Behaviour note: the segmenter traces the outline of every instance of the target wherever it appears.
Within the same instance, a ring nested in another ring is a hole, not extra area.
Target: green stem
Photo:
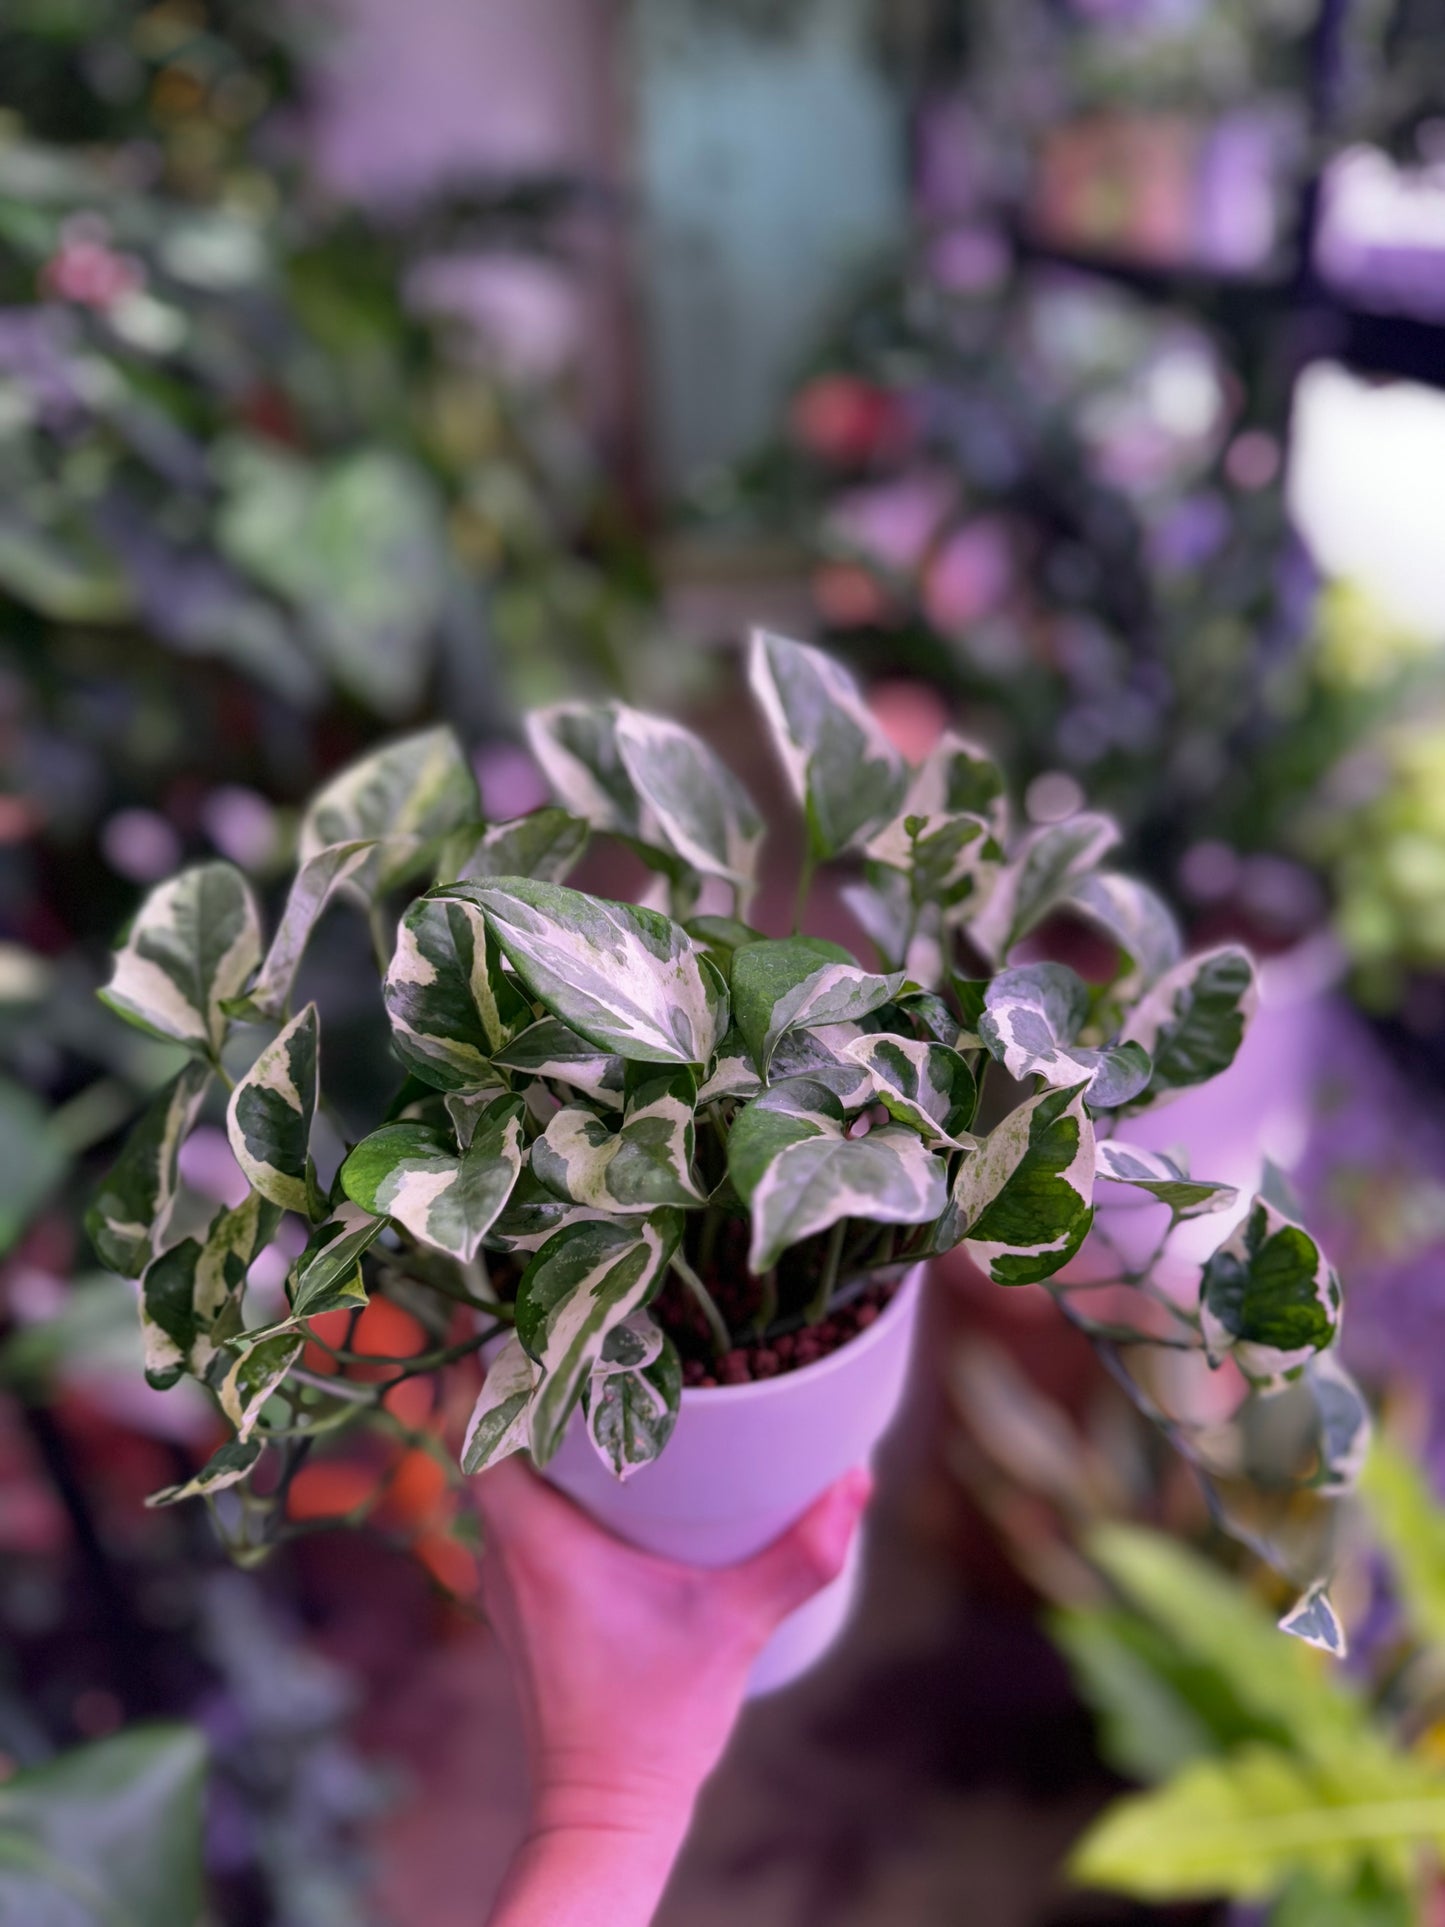
[[[804,1315],[805,1323],[812,1325],[819,1323],[826,1317],[832,1294],[836,1284],[847,1222],[846,1218],[840,1220],[832,1227],[825,1253],[823,1267],[818,1286],[809,1302]]]
[[[778,1296],[776,1267],[772,1267],[761,1278],[761,1292],[759,1309],[754,1328],[756,1336],[761,1339],[765,1336],[778,1315]]]
[[[711,1294],[681,1252],[675,1251],[671,1260],[671,1267],[694,1297],[708,1324],[715,1352],[720,1356],[732,1348],[731,1334]]]

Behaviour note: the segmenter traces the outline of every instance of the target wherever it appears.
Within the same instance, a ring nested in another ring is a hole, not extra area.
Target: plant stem
[[[755,1335],[761,1339],[778,1316],[778,1298],[776,1266],[764,1273],[761,1283],[760,1305],[754,1327]]]
[[[680,1251],[675,1251],[671,1260],[671,1267],[694,1297],[708,1325],[715,1353],[720,1356],[732,1348],[731,1334],[716,1304],[707,1288]]]
[[[809,1302],[804,1315],[807,1325],[819,1324],[826,1316],[833,1291],[836,1285],[842,1249],[847,1223],[846,1217],[835,1223],[831,1230],[818,1286]]]
[[[800,874],[798,890],[795,906],[793,932],[795,936],[802,933],[805,912],[810,893],[816,866],[816,860],[810,847],[804,857]]]
[[[384,905],[373,903],[368,914],[368,919],[374,955],[384,978],[390,969],[395,938],[395,934],[389,927]]]

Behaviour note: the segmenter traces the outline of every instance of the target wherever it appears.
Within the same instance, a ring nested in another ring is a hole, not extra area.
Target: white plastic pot
[[[764,1381],[685,1389],[674,1434],[658,1461],[619,1483],[600,1461],[578,1417],[546,1472],[553,1482],[617,1535],[658,1554],[705,1566],[722,1566],[749,1557],[782,1533],[826,1488],[851,1467],[867,1463],[898,1408],[910,1359],[923,1266],[912,1270],[874,1323],[835,1352],[806,1367]],[[756,1695],[789,1683],[822,1656],[845,1621],[857,1582],[860,1549],[856,1538],[847,1566],[835,1581],[783,1622],[754,1665],[749,1691]]]

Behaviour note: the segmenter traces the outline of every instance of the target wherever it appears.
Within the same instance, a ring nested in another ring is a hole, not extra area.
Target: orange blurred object
[[[318,1519],[348,1513],[369,1499],[376,1488],[379,1474],[376,1467],[345,1459],[333,1458],[307,1463],[297,1472],[290,1485],[287,1504],[287,1516],[296,1520]]]
[[[440,1531],[423,1534],[417,1538],[412,1549],[416,1558],[447,1591],[467,1597],[476,1591],[478,1580],[476,1565],[473,1555],[454,1538]]]
[[[808,452],[824,460],[842,465],[856,465],[903,453],[911,438],[910,410],[898,396],[854,375],[825,373],[808,382],[792,400],[787,418],[792,436]]]
[[[933,689],[919,682],[895,680],[875,684],[868,693],[869,708],[891,742],[911,762],[921,762],[935,746],[948,725],[948,709],[941,696]]]
[[[446,1471],[437,1459],[423,1449],[413,1448],[404,1452],[389,1482],[382,1508],[389,1515],[416,1525],[431,1519],[438,1513],[449,1491]]]

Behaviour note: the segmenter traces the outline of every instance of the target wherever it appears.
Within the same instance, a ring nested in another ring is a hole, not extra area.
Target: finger
[[[864,1468],[855,1468],[826,1490],[787,1531],[752,1558],[730,1569],[728,1578],[738,1597],[769,1630],[840,1574],[873,1486],[872,1474]]]

